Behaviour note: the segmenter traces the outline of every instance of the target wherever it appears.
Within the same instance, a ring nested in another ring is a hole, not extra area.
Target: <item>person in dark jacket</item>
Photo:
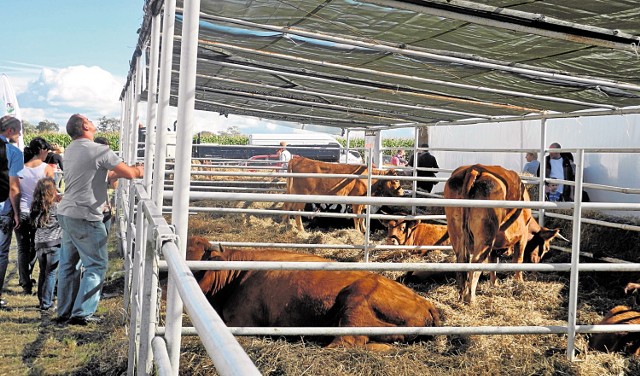
[[[571,181],[575,181],[575,169],[574,158],[572,154],[567,152],[557,153],[550,151],[548,156],[545,157],[546,169],[546,174],[545,178],[551,178]],[[573,187],[569,185],[558,184],[557,191],[560,193],[561,201],[573,201]],[[559,143],[555,142],[550,145],[550,149],[562,149]],[[538,166],[537,176],[540,176],[540,170]]]
[[[428,152],[428,149],[418,153],[417,167],[422,168],[439,168],[435,157]],[[429,181],[417,181],[417,187],[421,189],[430,193],[437,182]],[[436,172],[432,171],[426,171],[418,170],[417,176],[422,177],[435,177]],[[414,166],[414,154],[409,158],[408,166]],[[428,148],[428,143],[424,143],[419,147],[424,148]]]

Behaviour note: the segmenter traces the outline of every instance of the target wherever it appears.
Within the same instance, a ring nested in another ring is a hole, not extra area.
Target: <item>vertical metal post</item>
[[[127,217],[125,221],[126,230],[126,238],[125,261],[124,259],[125,267],[125,284],[124,289],[125,306],[124,308],[126,312],[128,310],[131,302],[132,280],[132,272],[134,268],[133,257],[134,248],[133,250],[134,241],[133,232],[131,229],[132,224],[135,223],[135,191],[134,193],[135,186],[130,183],[128,191],[128,210]]]
[[[169,122],[167,120],[170,101],[171,74],[172,70],[173,48],[176,0],[166,0],[164,4],[163,26],[162,33],[162,43],[160,67],[160,76],[158,100],[158,119],[156,133],[156,153],[153,176],[156,177],[153,181],[152,185],[151,196],[157,207],[161,210],[163,205],[163,199],[166,159],[166,126]]]
[[[175,226],[177,235],[179,240],[178,245],[182,258],[186,253],[186,241],[188,230],[188,215],[190,180],[190,169],[195,99],[195,86],[196,82],[200,0],[187,0],[185,2],[181,49],[178,98],[178,115],[175,168],[174,191],[172,206],[172,222]],[[180,349],[183,305],[173,279],[170,274],[168,289],[166,337],[169,355],[173,369],[174,375],[178,376]]]
[[[349,158],[351,146],[351,134],[349,129],[347,129],[346,132],[346,148],[345,153],[346,151],[345,158],[345,162],[348,163],[349,163]]]
[[[414,141],[413,156],[412,175],[414,179],[412,182],[412,198],[417,198],[417,181],[415,180],[417,176],[418,157],[419,137],[419,128],[414,126]],[[411,211],[412,215],[416,215],[417,210],[416,206],[412,206],[412,210]]]
[[[571,266],[568,309],[568,341],[567,356],[568,360],[573,361],[575,357],[576,315],[577,315],[578,281],[579,274],[578,272],[580,245],[581,216],[582,206],[581,208],[582,199],[581,195],[583,183],[584,157],[584,149],[578,149],[576,160],[576,171],[574,201],[572,243]]]
[[[141,55],[136,58],[136,62],[135,83],[132,101],[133,105],[132,106],[133,111],[130,126],[130,132],[129,136],[130,140],[128,159],[125,161],[129,164],[135,163],[137,157],[138,143],[138,127],[139,117],[138,113],[142,87],[142,79],[144,67],[142,61],[142,57]]]
[[[369,257],[370,239],[369,235],[370,219],[370,205],[365,205],[365,222],[364,251],[364,262],[369,262]],[[367,197],[371,197],[372,187],[371,188],[372,183],[373,163],[373,158],[370,157],[367,164]],[[371,157],[371,148],[369,148],[369,154]]]
[[[540,176],[539,175],[540,180],[538,184],[539,189],[538,200],[543,202],[545,199],[545,184],[544,179],[546,175],[545,150],[546,146],[546,124],[547,120],[545,116],[541,119],[540,138],[540,151],[538,155],[539,166]],[[540,207],[538,221],[540,226],[544,226],[544,216],[545,210]]]
[[[145,238],[143,222],[144,222],[142,206],[142,201],[138,201],[137,212],[134,217],[136,226],[135,248],[132,266],[133,272],[131,287],[131,301],[130,312],[129,333],[128,374],[133,374],[133,370],[139,359],[139,350],[138,345],[140,342],[140,323],[142,315],[141,311],[143,283],[141,276],[144,269],[144,254],[142,250],[146,243]],[[135,192],[135,185],[131,184]]]
[[[153,164],[155,153],[156,140],[155,136],[157,123],[156,125],[157,103],[156,105],[158,87],[157,83],[158,71],[158,59],[160,39],[160,15],[153,15],[151,27],[151,44],[150,48],[149,75],[148,90],[146,128],[145,153],[145,161],[144,184],[145,189],[149,194],[152,188],[151,185],[153,174]]]
[[[139,358],[137,366],[137,374],[142,375],[152,374],[153,369],[153,357],[151,344],[154,337],[156,328],[158,324],[157,318],[158,318],[157,304],[158,300],[158,275],[157,252],[161,244],[154,239],[153,229],[146,220],[144,216],[139,217],[147,224],[144,258],[145,258],[144,266],[143,281],[142,302],[140,329],[140,349],[138,354]],[[148,200],[142,203],[146,205],[152,201]],[[157,214],[160,215],[159,210]]]

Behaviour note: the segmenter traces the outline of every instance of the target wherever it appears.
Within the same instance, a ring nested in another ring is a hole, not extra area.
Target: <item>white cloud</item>
[[[116,77],[99,67],[71,66],[63,69],[41,68],[38,77],[29,82],[24,90],[17,92],[18,100],[25,119],[33,123],[46,119],[56,122],[62,127],[71,114],[81,113],[94,120],[102,116],[119,118],[121,109],[119,98],[125,80]]]

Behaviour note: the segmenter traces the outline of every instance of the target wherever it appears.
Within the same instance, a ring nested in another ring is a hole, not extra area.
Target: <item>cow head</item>
[[[549,250],[551,240],[557,237],[564,239],[559,233],[559,229],[548,229],[543,227],[539,232],[533,233],[527,243],[525,250],[525,261],[529,261],[533,263],[539,263]]]
[[[395,179],[391,179],[389,180],[385,179],[383,180],[378,180],[372,187],[372,191],[374,196],[390,197],[396,197],[404,195],[404,191],[399,180]],[[395,169],[390,169],[383,174],[389,176],[398,176],[398,175]]]
[[[186,260],[199,260],[201,261],[209,259],[212,251],[218,251],[218,247],[211,244],[208,239],[201,237],[190,237],[187,241]]]
[[[420,220],[391,220],[387,221],[381,221],[387,228],[387,237],[385,243],[388,245],[405,245],[407,241],[410,237],[413,232],[420,223]]]

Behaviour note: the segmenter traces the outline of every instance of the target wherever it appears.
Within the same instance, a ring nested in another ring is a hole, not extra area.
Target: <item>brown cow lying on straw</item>
[[[437,326],[441,323],[439,313],[432,303],[405,286],[375,273],[364,271],[346,271],[234,270],[210,270],[197,272],[195,276],[204,294],[228,326],[269,327],[388,327],[403,326],[414,327]],[[213,246],[204,238],[195,237],[188,240],[187,260],[331,262],[331,260],[312,255],[272,249],[249,250],[243,249],[221,249]],[[382,336],[346,335],[335,337],[329,346],[362,347],[372,350],[381,351],[389,349],[387,343],[416,340],[416,335],[388,335]]]
[[[622,351],[636,356],[640,356],[640,332],[617,332],[613,333],[597,333],[592,335],[589,342],[589,347],[601,351],[617,352]],[[606,314],[603,320],[597,324],[601,325],[640,324],[640,312],[632,309],[626,306],[616,306]]]

